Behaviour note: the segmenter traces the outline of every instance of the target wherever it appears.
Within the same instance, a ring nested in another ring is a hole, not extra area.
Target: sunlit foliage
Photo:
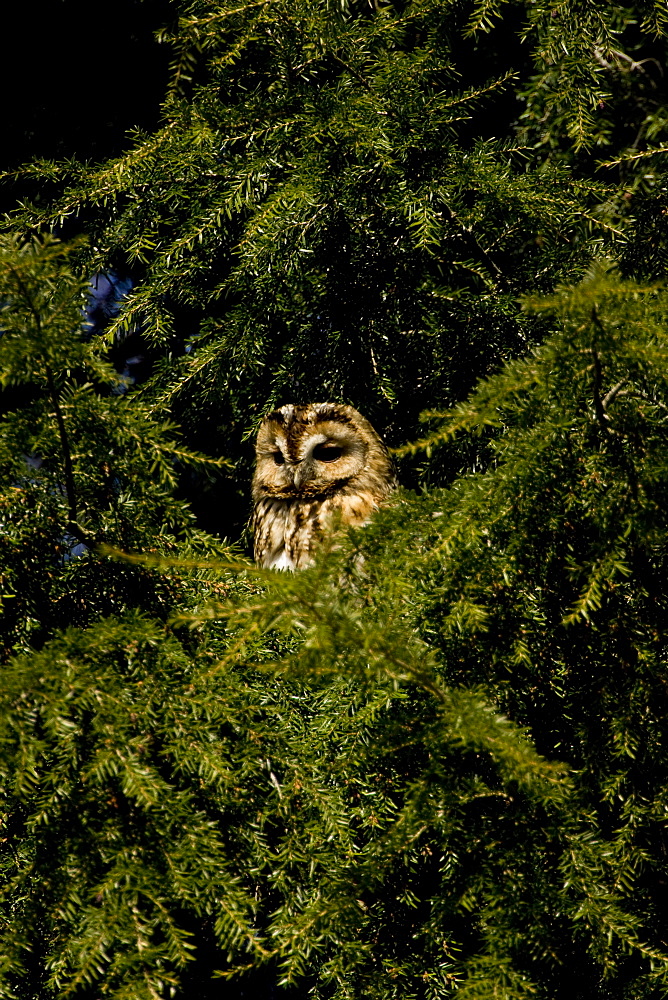
[[[103,164],[34,162],[23,169],[42,186],[34,204],[19,205],[0,244],[1,778],[0,995],[18,1000],[264,996],[329,1000],[660,1000],[668,984],[666,877],[668,782],[666,642],[668,345],[662,174],[664,4],[312,2],[203,3],[183,4],[163,37],[173,48],[172,82],[156,134],[131,136],[125,155]],[[274,403],[347,401],[366,413],[394,447],[405,489],[362,530],[337,530],[313,567],[297,575],[260,571],[243,554],[251,436],[261,412]],[[131,290],[101,328],[89,324],[90,277],[97,272],[122,274]],[[123,345],[140,343],[154,360],[149,380],[137,386],[121,372]],[[206,534],[186,501],[205,510]]]

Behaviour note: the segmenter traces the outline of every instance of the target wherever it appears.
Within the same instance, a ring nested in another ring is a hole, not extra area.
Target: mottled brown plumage
[[[253,520],[255,560],[263,566],[284,569],[301,569],[310,564],[319,540],[328,529],[335,512],[339,512],[343,523],[358,526],[364,524],[397,485],[392,464],[386,448],[369,422],[351,406],[313,403],[305,406],[287,405],[267,415],[259,429],[256,445],[256,466],[253,484],[254,513]]]

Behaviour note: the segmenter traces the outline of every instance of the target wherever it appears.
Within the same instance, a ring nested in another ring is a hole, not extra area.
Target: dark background
[[[10,29],[6,19],[3,28],[4,42],[0,67],[0,86],[3,97],[3,141],[0,156],[0,170],[11,170],[34,157],[100,160],[121,152],[128,128],[153,129],[159,121],[161,103],[167,79],[170,54],[169,46],[157,43],[153,33],[174,18],[170,4],[153,0],[118,0],[113,4],[81,5],[59,0],[52,2],[12,4]],[[6,212],[27,187],[24,180],[11,184],[5,183],[0,191],[1,208]]]

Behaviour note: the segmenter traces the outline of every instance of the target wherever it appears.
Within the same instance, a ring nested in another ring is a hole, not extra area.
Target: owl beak
[[[304,477],[304,469],[302,463],[296,463],[293,467],[293,480],[294,484],[297,488],[301,487]]]

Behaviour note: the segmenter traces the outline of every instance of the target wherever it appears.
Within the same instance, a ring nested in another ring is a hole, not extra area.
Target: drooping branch
[[[95,544],[95,538],[79,524],[76,491],[74,480],[70,445],[64,418],[52,370],[47,359],[42,357],[49,394],[54,410],[59,435],[65,480],[65,490],[67,499],[69,519],[67,525],[67,530],[83,544],[89,547]],[[26,305],[33,317],[38,335],[42,334],[42,323],[41,316],[26,285],[17,269],[11,267],[11,271]]]
[[[67,500],[69,517],[67,528],[79,541],[88,546],[94,542],[93,536],[79,525],[77,500],[69,438],[53,375],[49,364],[45,362],[44,367],[50,396],[54,411],[59,434],[65,481],[65,488]]]
[[[592,346],[591,353],[593,360],[594,383],[593,388],[593,400],[595,413],[599,424],[606,436],[610,436],[610,429],[608,425],[609,419],[607,415],[602,393],[602,367],[600,357],[596,347]],[[596,308],[591,309],[591,320],[593,325],[599,332],[604,333],[603,327],[599,318]]]
[[[608,419],[601,394],[602,378],[602,368],[599,355],[596,349],[592,348],[594,379],[593,394],[594,408],[598,422],[605,433],[609,435]]]

